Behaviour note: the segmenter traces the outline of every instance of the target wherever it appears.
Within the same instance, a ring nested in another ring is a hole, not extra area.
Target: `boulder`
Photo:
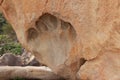
[[[20,42],[25,48],[27,50],[34,54],[37,59],[38,60],[52,69],[54,73],[66,78],[67,79],[75,80],[79,79],[88,80],[108,80],[112,79],[114,80],[118,80],[120,79],[119,75],[120,75],[120,40],[120,1],[118,0],[0,0],[0,6],[7,20],[10,22],[14,29]]]
[[[20,56],[17,56],[11,53],[5,53],[4,55],[0,57],[0,66],[22,66],[23,64],[23,62]]]

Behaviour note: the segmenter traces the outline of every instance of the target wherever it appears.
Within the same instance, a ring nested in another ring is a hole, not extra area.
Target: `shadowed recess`
[[[38,52],[36,53],[40,55],[41,57],[42,55],[43,61],[44,63],[48,63],[49,66],[49,63],[53,63],[51,64],[56,65],[63,63],[65,61],[66,57],[70,51],[70,50],[72,47],[72,45],[76,37],[76,32],[72,25],[70,23],[60,19],[60,18],[57,17],[53,15],[47,13],[45,14],[44,14],[38,18],[38,19],[35,23],[35,28],[32,28],[28,29],[27,33],[28,35],[27,34],[28,41],[30,45],[37,46],[34,48],[33,46],[33,51]],[[49,61],[44,61],[47,60]]]

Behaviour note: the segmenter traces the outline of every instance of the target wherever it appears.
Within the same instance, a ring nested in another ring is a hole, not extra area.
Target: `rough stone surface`
[[[22,66],[23,64],[23,62],[20,56],[16,56],[10,53],[5,53],[4,55],[0,57],[0,66]]]
[[[4,14],[7,19],[12,25],[16,33],[18,38],[21,43],[27,50],[31,51],[40,62],[45,64],[51,68],[55,73],[66,78],[68,78],[74,80],[78,79],[89,80],[119,80],[120,78],[120,43],[120,1],[118,0],[1,0],[1,7]]]

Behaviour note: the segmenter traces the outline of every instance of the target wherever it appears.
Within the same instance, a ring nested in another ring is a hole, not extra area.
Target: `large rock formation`
[[[118,0],[0,0],[1,7],[4,14],[7,19],[12,25],[16,33],[18,38],[21,43],[27,50],[31,51],[40,62],[45,64],[48,66],[57,74],[68,79],[74,80],[78,79],[89,80],[120,80],[120,1]]]

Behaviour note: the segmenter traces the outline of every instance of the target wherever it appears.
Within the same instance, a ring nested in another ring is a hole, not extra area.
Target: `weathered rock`
[[[22,66],[23,64],[23,63],[22,59],[18,56],[16,56],[10,53],[8,53],[4,54],[4,55],[0,57],[0,66]]]
[[[66,80],[57,75],[52,72],[50,68],[43,66],[39,67],[27,66],[26,67],[14,66],[10,67],[12,66],[1,66],[0,69],[0,79],[3,80],[13,80],[17,78],[24,78],[26,80]]]
[[[109,76],[113,77],[116,73],[116,77],[110,79],[119,80],[120,70],[118,70],[120,62],[120,50],[120,15],[120,1],[118,0],[1,0],[1,7],[4,14],[7,19],[12,25],[16,33],[18,38],[21,43],[27,50],[31,51],[40,62],[45,64],[51,68],[54,72],[66,78],[71,78],[69,79],[75,80],[77,75],[79,77],[77,78],[95,80],[96,77],[99,80],[103,79],[110,80]],[[102,75],[98,77],[97,76],[93,74],[96,73]],[[100,68],[105,68],[102,73]],[[110,51],[112,53],[107,53],[106,51]],[[113,67],[112,68],[109,66],[113,65]],[[85,60],[87,62],[84,64]],[[110,61],[114,61],[112,62],[110,64]],[[95,69],[97,70],[93,70],[93,68]],[[109,73],[107,72],[109,69]],[[110,71],[114,71],[113,73]],[[99,69],[96,68],[99,67]],[[95,65],[97,64],[98,66]]]
[[[99,54],[99,56],[92,60],[87,61],[83,66],[82,65],[78,73],[78,76],[80,76],[82,80],[119,80],[120,78],[120,64],[119,59],[120,61],[119,57],[120,59],[119,51],[105,51],[104,54],[102,53]]]
[[[37,60],[36,60],[35,56],[31,53],[27,51],[24,49],[22,54],[21,57],[22,61],[23,59],[24,65],[22,66],[46,66],[42,64]]]
[[[34,55],[24,49],[22,54],[21,57],[24,63],[24,65],[30,64],[28,63],[30,62],[35,58]]]

